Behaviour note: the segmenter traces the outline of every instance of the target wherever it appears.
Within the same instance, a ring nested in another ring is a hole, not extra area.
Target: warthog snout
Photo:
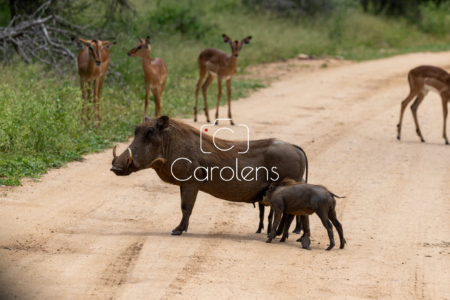
[[[119,176],[124,175],[124,171],[123,169],[119,167],[113,166],[110,170],[115,173],[115,174]]]
[[[112,168],[110,170],[116,174],[116,175],[121,176],[129,175],[129,167],[133,165],[133,161],[132,152],[130,148],[126,149],[128,150],[128,157],[126,160],[126,166],[124,166],[125,157],[123,157],[124,154],[120,155],[122,156],[117,156],[116,151],[116,145],[113,150],[113,160],[112,164],[113,164]]]

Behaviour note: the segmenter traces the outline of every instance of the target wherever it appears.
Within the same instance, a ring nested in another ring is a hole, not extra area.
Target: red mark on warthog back
[[[205,132],[208,132],[208,130],[209,129],[205,128]]]

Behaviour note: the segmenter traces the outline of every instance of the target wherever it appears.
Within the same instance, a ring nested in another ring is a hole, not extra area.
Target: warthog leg
[[[281,237],[280,242],[285,242],[289,235],[289,229],[294,217],[294,215],[287,215],[286,221],[285,221],[284,225],[284,229],[282,239]]]
[[[328,251],[332,249],[335,245],[335,243],[333,231],[333,227],[329,219],[328,218],[328,213],[319,207],[316,211],[316,213],[319,217],[321,220],[323,225],[326,229],[327,230],[330,242],[330,244],[328,248],[326,250]]]
[[[255,232],[257,233],[261,233],[262,229],[264,229],[264,216],[265,208],[263,204],[259,203],[258,205],[260,214],[260,220],[258,228],[259,229]]]
[[[292,233],[300,234],[301,230],[302,230],[302,226],[301,219],[299,215],[297,215],[296,218],[296,226],[293,232]]]
[[[329,218],[335,227],[338,232],[340,239],[340,249],[344,249],[346,241],[343,234],[343,229],[341,223],[337,220],[336,213],[336,212],[333,208],[333,210],[329,212]]]
[[[268,216],[268,224],[267,235],[268,237],[271,232],[272,227],[273,213],[274,213],[272,208],[271,207],[270,212]]]
[[[311,250],[310,247],[311,239],[310,241],[310,236],[309,217],[306,215],[302,215],[301,217],[300,215],[301,222],[303,229],[303,234],[301,238],[297,239],[297,242],[301,242],[303,249]]]
[[[181,221],[179,225],[172,231],[172,235],[181,235],[183,231],[186,233],[189,225],[189,219],[195,204],[196,199],[198,192],[198,188],[190,186],[180,186],[181,198],[181,207],[183,216]]]
[[[274,237],[275,239],[276,231],[276,227],[277,229],[279,225],[282,217],[282,212],[280,211],[276,211],[275,214],[273,223],[272,230],[269,236],[269,239],[265,242],[270,244]]]
[[[279,236],[283,234],[283,231],[286,225],[286,221],[288,216],[286,213],[283,213],[282,218],[276,232],[276,236]]]

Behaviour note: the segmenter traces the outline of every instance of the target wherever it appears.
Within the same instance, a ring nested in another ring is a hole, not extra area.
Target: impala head
[[[148,55],[146,50],[151,51],[150,41],[150,37],[148,35],[145,40],[142,39],[138,37],[139,43],[132,49],[127,53],[128,56],[133,57],[141,57],[145,55]]]
[[[165,161],[162,157],[163,151],[163,139],[162,141],[163,130],[169,126],[169,117],[165,116],[162,116],[158,118],[150,118],[146,116],[143,122],[135,128],[135,132],[134,139],[128,148],[121,155],[117,156],[115,147],[113,150],[113,156],[112,167],[110,170],[119,176],[126,176],[138,171],[152,167],[155,164],[159,161]]]
[[[101,50],[104,48],[108,48],[113,45],[117,42],[103,41],[93,39],[91,40],[86,40],[79,38],[72,38],[72,41],[75,41],[76,43],[85,45],[89,50],[89,58],[98,66],[100,66],[101,62]]]
[[[241,50],[243,45],[249,43],[252,37],[250,36],[247,37],[240,41],[236,40],[232,41],[226,34],[223,34],[223,36],[224,42],[229,43],[231,47],[232,51],[232,55],[236,58],[238,58],[240,51]]]

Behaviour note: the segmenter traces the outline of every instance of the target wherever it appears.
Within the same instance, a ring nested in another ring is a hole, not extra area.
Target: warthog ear
[[[275,188],[276,184],[274,181],[269,187],[268,190],[268,192],[272,192]]]
[[[144,120],[144,122],[147,122],[151,120],[147,115],[145,115]]]
[[[168,127],[169,125],[169,117],[167,116],[162,116],[158,119],[157,124],[157,128],[161,129],[162,130]]]

